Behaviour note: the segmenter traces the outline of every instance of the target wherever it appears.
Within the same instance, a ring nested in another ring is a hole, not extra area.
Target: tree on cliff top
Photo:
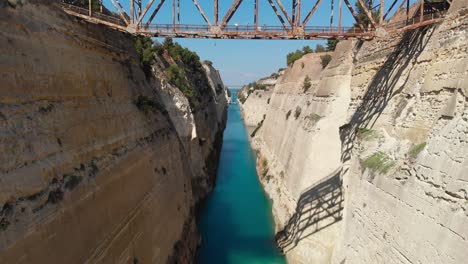
[[[321,52],[325,52],[326,50],[323,45],[319,44],[317,44],[316,47],[315,52],[317,53]]]
[[[339,41],[335,39],[331,39],[327,40],[327,51],[334,51],[336,47],[336,46]]]
[[[292,65],[295,61],[299,59],[306,54],[311,53],[313,53],[313,49],[308,46],[304,46],[302,50],[297,50],[288,54],[287,57],[287,64],[288,66]]]
[[[356,11],[357,15],[358,13],[358,19],[365,28],[366,28],[370,25],[370,20],[366,14],[362,6],[359,1],[356,1],[355,3]],[[373,0],[363,0],[364,4],[366,7],[371,13],[374,20],[378,20],[378,16],[379,16],[378,12],[373,10],[372,4]],[[354,23],[353,27],[357,28],[359,24],[355,23]]]

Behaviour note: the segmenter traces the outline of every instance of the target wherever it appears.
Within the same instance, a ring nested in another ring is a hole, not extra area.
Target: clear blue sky
[[[271,74],[279,69],[286,66],[286,57],[288,53],[307,45],[314,47],[318,44],[325,45],[326,41],[309,40],[305,41],[293,40],[225,40],[203,39],[173,39],[182,45],[198,53],[202,60],[210,60],[221,73],[225,83],[229,85],[245,84]],[[253,25],[254,0],[244,0],[228,24]],[[191,0],[180,0],[181,18],[180,24],[206,24]],[[307,25],[312,26],[330,26],[331,0],[324,0],[312,18]],[[281,25],[267,0],[259,0],[259,25]],[[160,24],[172,24],[172,0],[166,0],[153,22]],[[209,19],[213,19],[213,0],[197,0]],[[219,21],[220,21],[234,0],[219,0]],[[316,0],[302,0],[303,4],[301,14],[302,20],[315,4]],[[351,26],[354,20],[343,2],[343,26]],[[333,26],[338,25],[339,0],[333,0],[334,4],[334,17]],[[281,1],[291,16],[291,0]],[[153,6],[144,18],[148,18],[160,0],[155,0]],[[109,0],[104,0],[104,4],[111,10],[115,10]],[[120,0],[128,12],[128,0]],[[388,7],[393,1],[387,0],[384,6]],[[144,7],[150,0],[143,0]],[[356,0],[350,0],[353,5]],[[375,5],[380,1],[374,0]]]

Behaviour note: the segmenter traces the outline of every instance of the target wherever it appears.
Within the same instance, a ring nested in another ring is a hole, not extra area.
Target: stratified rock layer
[[[194,216],[194,205],[209,192],[214,180],[220,146],[226,119],[226,92],[219,77],[212,79],[218,73],[209,65],[204,66],[212,88],[204,97],[199,110],[194,112],[181,92],[165,80],[163,66],[155,64],[152,77],[148,78],[143,72],[135,50],[133,37],[69,17],[53,4],[26,4],[11,8],[2,0],[0,7],[0,263],[191,263],[198,240]],[[138,105],[139,95],[153,103]]]
[[[320,54],[309,54],[294,63],[276,83],[269,103],[256,105],[266,116],[260,129],[252,139],[252,144],[259,152],[258,165],[259,177],[273,202],[273,209],[278,231],[277,240],[291,263],[462,263],[468,258],[468,175],[466,171],[468,164],[468,93],[467,10],[462,1],[453,1],[446,20],[439,25],[364,42],[341,41],[332,55],[333,59],[325,69],[320,68]],[[246,116],[254,116],[249,105],[250,96],[241,106]],[[310,78],[310,88],[304,89],[306,75]]]

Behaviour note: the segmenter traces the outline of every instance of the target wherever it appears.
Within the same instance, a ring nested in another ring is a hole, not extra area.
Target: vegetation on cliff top
[[[146,96],[144,96],[140,95],[134,102],[134,103],[141,112],[142,110],[145,114],[152,113],[158,111],[163,112],[161,113],[166,113],[166,112],[163,106],[154,100],[149,98]]]
[[[366,159],[364,160],[362,164],[364,168],[368,168],[375,171],[385,174],[395,165],[395,162],[386,154],[380,151],[379,151],[370,156]]]
[[[307,92],[311,86],[311,80],[309,76],[307,74],[305,78],[306,79],[304,79],[302,87],[304,92]]]
[[[328,54],[320,56],[321,60],[322,68],[324,68],[329,64],[332,59],[332,56]]]
[[[415,159],[419,154],[425,148],[427,144],[428,143],[425,142],[415,145],[409,150],[408,154],[410,158]]]
[[[140,58],[141,64],[147,78],[151,78],[152,74],[151,66],[157,57],[170,65],[165,72],[168,82],[178,88],[187,98],[193,112],[197,111],[200,108],[203,101],[203,96],[211,90],[208,79],[200,61],[199,57],[195,52],[183,47],[179,44],[173,42],[171,38],[166,38],[162,44],[154,43],[149,37],[137,37],[135,41],[135,48]],[[143,102],[144,104],[139,106],[147,110],[153,106],[147,104]],[[207,61],[207,64],[212,65],[212,63]],[[168,56],[172,59],[167,60]]]
[[[288,54],[287,55],[287,65],[290,66],[297,60],[301,58],[305,55],[311,53],[319,53],[329,51],[333,51],[335,48],[338,42],[338,40],[329,40],[327,41],[327,45],[326,49],[323,45],[320,44],[316,45],[316,46],[315,50],[314,50],[308,46],[304,46],[302,50],[297,50]]]

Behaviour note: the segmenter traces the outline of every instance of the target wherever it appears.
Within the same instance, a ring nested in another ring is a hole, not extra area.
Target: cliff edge
[[[0,6],[0,263],[191,263],[199,240],[195,223],[195,205],[210,191],[214,181],[226,118],[227,93],[217,71],[210,65],[200,63],[198,57],[189,65],[170,49],[179,49],[176,44],[168,47],[145,47],[158,50],[150,61],[143,61],[137,43],[149,43],[144,40],[100,26],[86,23],[64,13],[54,1],[23,1],[14,7],[2,0]],[[170,68],[180,70],[176,82]]]
[[[453,1],[446,18],[441,24],[367,41],[340,41],[332,55],[332,61],[322,69],[320,54],[307,54],[287,68],[263,103],[257,100],[256,104],[264,118],[251,140],[252,145],[258,152],[257,169],[261,182],[272,200],[277,232],[277,241],[291,263],[461,263],[467,258],[468,218],[467,152],[468,132],[468,55],[467,48],[468,10],[462,1]],[[254,116],[251,95],[240,105],[245,117]]]

